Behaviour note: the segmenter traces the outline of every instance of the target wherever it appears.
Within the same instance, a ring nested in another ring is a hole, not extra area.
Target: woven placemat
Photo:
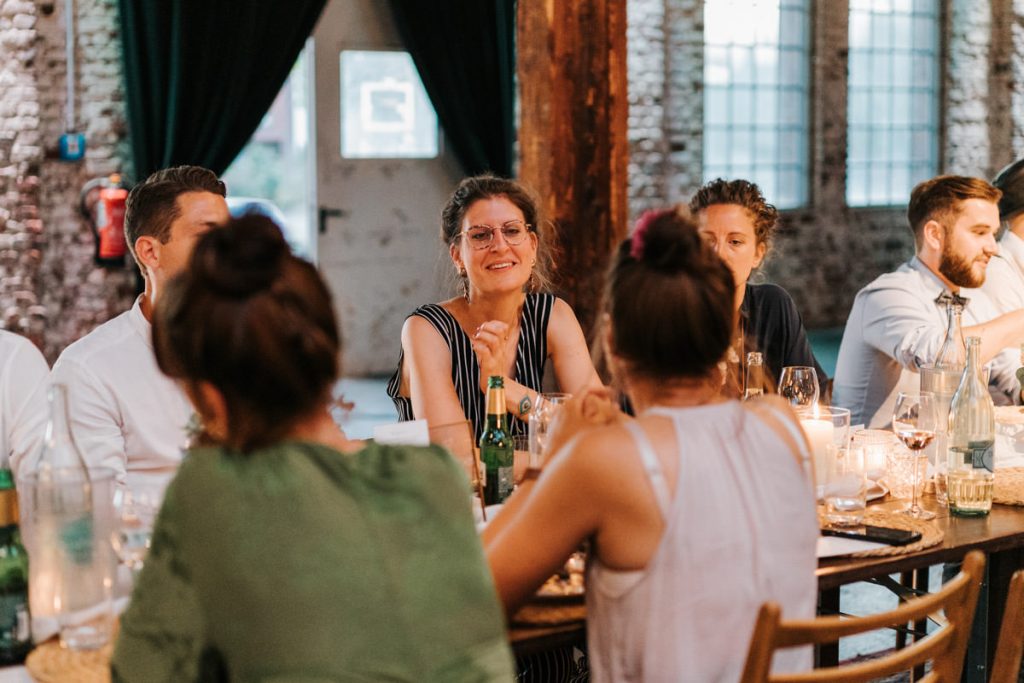
[[[1006,505],[1024,505],[1024,467],[1001,468],[995,471],[993,497],[993,502]]]
[[[110,683],[110,661],[114,645],[109,644],[99,649],[90,651],[75,651],[61,647],[56,639],[52,639],[33,649],[27,657],[25,665],[32,678],[39,683]]]
[[[564,604],[555,604],[540,602],[530,603],[521,608],[512,618],[513,625],[526,626],[552,626],[586,620],[586,608],[583,601]]]
[[[861,558],[893,556],[912,553],[938,544],[944,539],[944,533],[933,521],[916,519],[900,513],[869,509],[865,515],[863,523],[878,526],[908,530],[921,533],[921,539],[916,542],[902,546],[887,546],[852,553],[847,557]]]

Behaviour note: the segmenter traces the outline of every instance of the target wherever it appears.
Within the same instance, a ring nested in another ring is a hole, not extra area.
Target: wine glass
[[[783,368],[778,385],[778,393],[785,398],[793,407],[812,407],[818,402],[819,394],[819,387],[817,373],[813,367],[805,366],[788,366]]]
[[[921,453],[935,437],[937,426],[936,398],[934,394],[929,392],[912,393],[908,392],[899,392],[893,414],[893,430],[902,442],[911,450],[912,474],[912,504],[904,513],[914,518],[927,520],[935,517],[934,513],[921,509],[918,503],[919,458],[926,457]]]
[[[133,575],[141,571],[145,557],[150,546],[153,526],[161,501],[158,491],[145,488],[134,490],[125,490],[116,521],[117,526],[112,535],[112,545],[120,561],[132,571]]]
[[[571,394],[561,393],[538,393],[537,402],[529,416],[529,443],[530,467],[539,467],[543,462],[549,438],[548,433],[553,420],[566,401],[571,398]]]

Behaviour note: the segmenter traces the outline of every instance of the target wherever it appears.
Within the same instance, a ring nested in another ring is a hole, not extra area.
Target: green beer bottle
[[[487,505],[502,503],[511,494],[513,487],[514,446],[506,412],[503,380],[502,376],[489,376],[488,381],[488,388],[486,400],[486,426],[479,440],[480,456],[485,468],[485,479],[484,498]]]
[[[0,665],[16,664],[23,661],[32,647],[28,606],[28,556],[21,542],[18,524],[18,503],[10,469],[0,469]]]

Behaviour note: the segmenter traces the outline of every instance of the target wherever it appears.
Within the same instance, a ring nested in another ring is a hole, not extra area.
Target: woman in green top
[[[249,215],[209,232],[199,239],[187,270],[163,294],[153,322],[154,347],[161,370],[182,383],[204,424],[206,445],[192,450],[169,488],[154,530],[152,546],[123,621],[111,667],[114,681],[465,681],[511,681],[513,669],[501,612],[470,514],[466,477],[446,453],[438,448],[390,447],[347,440],[328,414],[329,393],[338,373],[339,336],[329,292],[313,266],[291,254],[278,228],[267,219]]]

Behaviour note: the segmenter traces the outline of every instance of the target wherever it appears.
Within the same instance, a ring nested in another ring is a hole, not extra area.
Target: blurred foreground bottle
[[[110,525],[97,515],[94,484],[81,453],[73,439],[68,422],[66,386],[58,384],[49,388],[50,418],[46,428],[45,439],[36,469],[20,479],[24,526],[30,554],[30,591],[36,640],[51,635],[55,617],[62,645],[73,649],[96,649],[110,640],[110,598],[113,581],[113,551],[108,538],[102,531]],[[112,476],[108,474],[102,478],[105,493],[111,491]]]
[[[479,441],[480,457],[485,468],[486,476],[484,492],[485,501],[487,505],[502,503],[511,494],[513,487],[514,445],[508,422],[502,376],[489,376],[488,381],[488,388],[486,400],[486,424]]]
[[[32,647],[28,599],[29,571],[28,556],[21,542],[18,524],[18,501],[10,469],[0,469],[0,665],[16,664],[23,661]]]
[[[763,356],[761,352],[752,351],[747,353],[746,361],[745,388],[743,396],[744,401],[763,394],[764,378]]]
[[[980,372],[980,337],[969,337],[967,341],[967,364],[960,384],[953,398],[948,419],[948,456],[947,489],[949,510],[954,514],[961,516],[983,516],[988,514],[992,504],[994,480],[994,447],[995,431],[994,406]]]

